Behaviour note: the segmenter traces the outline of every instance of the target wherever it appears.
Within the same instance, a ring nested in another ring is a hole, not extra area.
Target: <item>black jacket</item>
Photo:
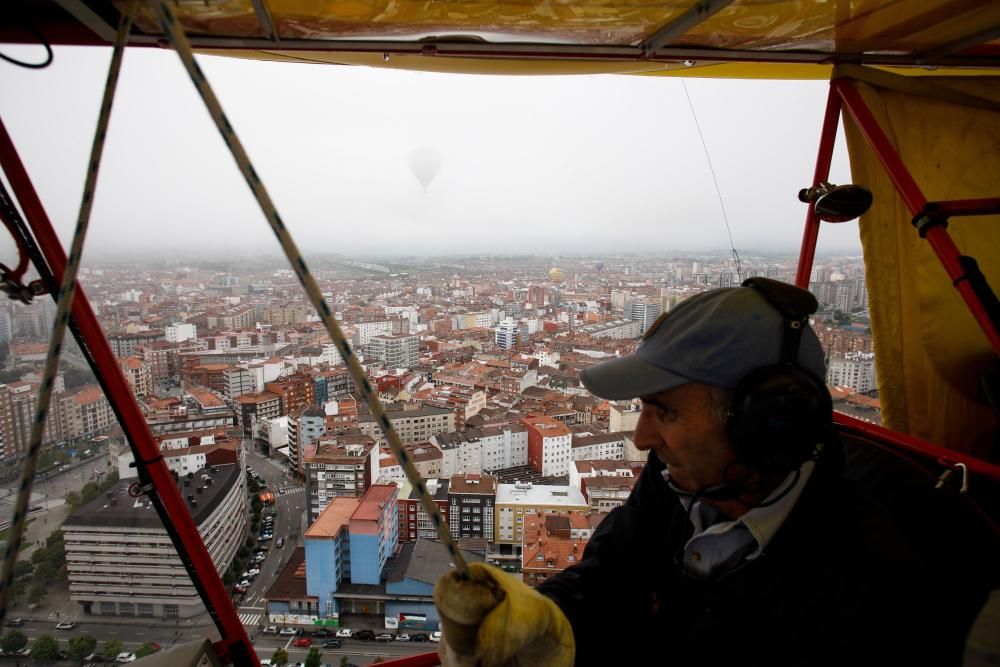
[[[664,466],[652,455],[626,504],[610,513],[594,533],[580,563],[540,584],[538,590],[555,600],[571,621],[577,645],[577,665],[609,665],[636,658],[655,658],[651,664],[711,666],[954,664],[956,643],[945,645],[927,632],[933,622],[931,593],[923,566],[882,509],[853,491],[842,478],[842,454],[839,446],[828,446],[793,510],[762,556],[710,581],[685,576],[676,562],[692,531],[686,512],[660,476]]]

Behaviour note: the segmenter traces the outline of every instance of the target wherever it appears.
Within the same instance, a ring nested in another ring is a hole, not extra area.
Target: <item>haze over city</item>
[[[200,61],[295,239],[309,252],[375,255],[439,255],[443,254],[725,251],[730,245],[726,217],[739,252],[791,252],[798,246],[805,209],[795,195],[811,178],[827,84],[820,82],[681,81],[637,76],[520,77],[460,76],[360,68],[280,64],[201,56]],[[173,52],[134,48],[125,59],[98,187],[86,257],[100,260],[171,255],[205,258],[268,255],[276,243]],[[40,71],[0,66],[0,110],[55,225],[67,242],[75,220],[110,49],[61,47],[51,67]],[[858,251],[857,223],[824,226],[820,251]],[[427,149],[440,161],[426,187],[413,168],[413,153]],[[846,153],[840,141],[830,180],[849,181]],[[28,47],[9,47],[10,54],[30,60],[38,54]]]

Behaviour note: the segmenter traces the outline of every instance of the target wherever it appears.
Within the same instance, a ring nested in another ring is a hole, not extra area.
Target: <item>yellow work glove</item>
[[[434,598],[442,620],[442,643],[438,649],[444,667],[514,667],[525,666],[572,667],[575,655],[575,643],[569,621],[554,602],[521,582],[518,578],[483,563],[473,563],[469,565],[470,577],[463,580],[455,570],[441,577],[435,588]]]

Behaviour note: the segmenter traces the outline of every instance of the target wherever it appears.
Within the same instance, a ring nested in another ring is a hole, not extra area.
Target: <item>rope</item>
[[[3,556],[3,567],[0,573],[0,623],[5,617],[11,598],[15,565],[22,544],[27,512],[54,382],[61,354],[62,345],[76,288],[76,278],[91,211],[95,187],[115,90],[121,65],[124,47],[129,33],[131,22],[138,0],[131,0],[119,23],[94,140],[78,220],[59,294],[56,316],[50,341],[34,420],[30,436],[28,454],[23,463],[18,495],[11,526]]]
[[[725,225],[729,238],[737,272],[738,282],[742,283],[743,279],[742,276],[741,261],[735,246],[731,229],[721,191],[710,155],[690,96],[685,81],[681,79],[682,86],[686,96],[706,158],[717,194]]]
[[[324,298],[318,285],[278,213],[265,187],[259,178],[244,148],[224,112],[210,85],[194,58],[189,42],[167,3],[162,0],[148,0],[165,34],[179,56],[212,118],[280,244],[288,260],[346,365],[354,383],[368,404],[373,416],[382,429],[393,453],[401,465],[408,480],[418,492],[424,509],[437,531],[440,540],[447,548],[455,566],[463,577],[468,576],[468,567],[456,545],[440,512],[386,414],[383,407]]]

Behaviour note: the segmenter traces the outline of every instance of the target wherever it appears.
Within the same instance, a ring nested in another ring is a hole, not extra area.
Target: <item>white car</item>
[[[279,635],[284,636],[295,636],[298,634],[298,630],[296,628],[288,627],[284,627],[279,631]]]
[[[116,663],[122,664],[134,662],[136,659],[135,652],[120,652],[116,658]]]
[[[431,633],[429,639],[433,642],[440,642],[441,638],[441,633],[440,631],[436,631]]]
[[[410,641],[410,637],[409,634],[403,633],[401,634],[396,635],[395,640],[396,641],[402,641],[406,642]]]
[[[75,626],[75,621],[63,621],[57,624],[56,629],[61,630],[72,630]]]
[[[248,570],[249,575],[252,576],[257,576],[261,573],[259,568],[252,568]]]
[[[342,628],[337,631],[335,636],[338,638],[351,638],[353,633],[350,628]]]
[[[276,635],[279,631],[278,627],[273,625],[269,625],[262,630],[263,634]]]

